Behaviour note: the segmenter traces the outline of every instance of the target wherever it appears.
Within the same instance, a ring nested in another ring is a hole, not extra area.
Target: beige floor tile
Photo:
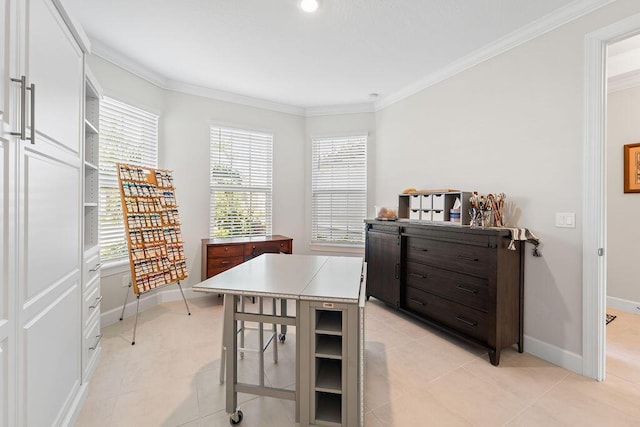
[[[490,366],[485,350],[453,338],[371,299],[366,306],[365,335],[365,425],[369,427],[392,426],[508,425],[513,426],[582,426],[637,425],[640,418],[640,333],[640,316],[612,310],[619,317],[607,327],[607,380],[599,383],[571,373],[528,354],[520,354],[513,349],[503,351],[499,367]],[[229,418],[225,411],[225,387],[219,383],[222,313],[221,300],[216,295],[189,300],[192,315],[188,317],[182,300],[159,305],[140,314],[135,346],[131,345],[134,317],[103,328],[102,355],[90,383],[87,397],[75,425],[84,427],[119,426],[229,426]],[[295,402],[240,394],[237,401],[245,414],[242,426],[295,426]],[[295,328],[289,328],[286,343],[279,346],[279,361],[274,365],[269,348],[265,356],[265,385],[292,388],[295,380]],[[258,383],[257,354],[248,353],[244,359],[238,361],[240,382]],[[295,305],[288,303],[289,313],[295,312]]]
[[[628,408],[627,402],[619,403],[614,406],[610,404],[615,396],[608,397],[607,392],[613,388],[606,386],[604,382],[598,382],[572,374],[544,395],[521,415],[523,420],[531,420],[534,416],[538,418],[557,420],[556,425],[607,426],[637,426],[639,418],[622,411],[615,406]],[[637,406],[637,399],[633,406]]]
[[[281,400],[262,397],[260,397],[241,404],[240,409],[243,413],[243,419],[240,425],[242,427],[292,427],[296,425],[289,416],[287,408]],[[201,427],[227,427],[230,425],[229,420],[229,416],[225,411],[221,411],[206,417],[201,420]]]
[[[427,388],[429,395],[425,396],[423,400],[433,402],[437,407],[441,407],[453,413],[471,423],[478,425],[501,425],[509,421],[527,407],[526,401],[495,384],[471,375],[462,367],[431,382]]]
[[[536,357],[526,353],[519,354],[516,349],[508,349],[502,352],[500,363],[497,367],[488,363],[488,358],[480,358],[465,365],[464,369],[468,374],[494,384],[524,400],[529,404],[533,402],[569,375],[568,371]]]
[[[98,398],[91,396],[85,400],[82,408],[75,425],[78,427],[106,427],[110,425],[117,397],[103,398]]]
[[[372,411],[373,413],[383,426],[445,426],[449,427],[464,426],[471,426],[472,424],[453,412],[443,407],[440,403],[433,399],[427,392],[423,394],[414,394],[406,395],[394,400],[388,404]]]

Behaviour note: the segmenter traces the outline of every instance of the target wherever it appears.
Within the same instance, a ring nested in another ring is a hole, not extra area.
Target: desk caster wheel
[[[230,416],[230,423],[231,425],[235,425],[240,424],[243,418],[243,414],[241,410],[239,410]]]
[[[286,334],[282,334],[282,332],[279,336],[279,339],[280,343],[284,343],[286,339]]]

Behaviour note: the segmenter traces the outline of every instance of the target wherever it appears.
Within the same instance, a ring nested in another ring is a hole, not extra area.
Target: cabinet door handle
[[[26,76],[22,75],[19,79],[11,78],[11,82],[16,82],[20,84],[20,123],[20,132],[10,132],[10,134],[15,136],[19,136],[21,140],[26,140],[26,92],[27,88],[26,81]]]
[[[97,297],[93,305],[91,305],[88,307],[90,311],[91,310],[95,309],[101,302],[103,298],[102,294],[101,296]]]
[[[98,346],[99,342],[101,341],[102,335],[103,334],[100,334],[96,336],[96,340],[93,346],[89,347],[89,350],[95,350]]]
[[[423,274],[417,273],[411,273],[412,276],[418,277],[422,279],[427,279],[427,276]]]
[[[409,298],[410,301],[423,306],[425,306],[427,305],[423,302],[414,298]]]
[[[459,315],[459,316],[456,317],[457,320],[461,322],[470,326],[476,327],[478,324],[478,322],[468,320]]]
[[[463,255],[458,255],[458,258],[464,260],[476,262],[480,260],[476,257],[469,256]]]
[[[399,277],[399,265],[397,262],[394,267],[394,274],[396,279],[400,278]]]
[[[231,261],[221,261],[221,263],[219,264],[223,265],[227,265],[231,263]]]
[[[27,89],[31,92],[30,116],[31,120],[31,134],[30,138],[31,144],[35,144],[36,134],[35,108],[35,84],[32,83]]]
[[[99,263],[97,264],[92,268],[88,270],[91,272],[95,272],[99,270],[101,268],[102,264],[103,263]]]
[[[424,252],[428,252],[428,249],[426,248],[424,248],[413,246],[412,245],[412,249]]]
[[[461,284],[456,285],[456,289],[458,289],[462,291],[474,294],[478,294],[478,290],[472,289],[470,289]]]

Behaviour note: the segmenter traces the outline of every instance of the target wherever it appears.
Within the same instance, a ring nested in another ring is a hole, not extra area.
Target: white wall
[[[632,307],[640,305],[640,264],[638,260],[638,243],[640,239],[640,228],[636,225],[640,218],[640,193],[623,193],[623,148],[624,144],[640,143],[640,87],[629,89],[608,94],[607,115],[607,281],[607,296],[622,300]]]
[[[89,65],[103,88],[105,95],[160,113],[159,167],[173,170],[181,219],[189,277],[184,283],[187,287],[199,282],[201,275],[201,239],[209,237],[209,128],[211,123],[226,124],[244,128],[274,132],[273,218],[272,232],[294,238],[294,253],[325,253],[309,250],[309,213],[306,187],[310,186],[310,134],[333,134],[365,131],[369,133],[370,147],[375,139],[375,114],[350,114],[309,118],[174,92],[162,89],[98,57],[91,56]],[[116,268],[104,268],[102,274],[103,311],[118,315],[123,303],[126,289],[122,287],[122,281],[130,276],[127,264]]]
[[[164,108],[164,91],[156,86],[96,56],[88,56],[89,67],[95,76],[103,90],[104,95],[156,113],[161,114]],[[122,307],[127,289],[122,287],[123,276],[129,277],[129,266],[128,261],[117,268],[103,268],[101,272],[101,293],[103,297],[101,308],[102,313]],[[163,129],[159,128],[159,144],[163,145]],[[129,295],[129,301],[133,300]]]
[[[228,124],[244,128],[269,131],[274,133],[273,197],[273,217],[272,230],[274,234],[281,234],[294,238],[294,253],[305,253],[305,247],[299,244],[305,237],[304,207],[302,203],[304,199],[304,121],[302,117],[168,91],[165,98],[165,109],[162,123],[165,139],[161,147],[162,167],[173,170],[185,244],[185,249],[190,277],[186,284],[191,285],[200,281],[201,253],[201,239],[209,236],[209,127],[212,122]]]
[[[395,203],[399,191],[406,187],[431,188],[455,188],[486,193],[504,191],[512,204],[509,218],[511,223],[532,229],[543,241],[542,258],[531,257],[531,245],[526,246],[525,291],[525,341],[540,343],[533,351],[544,357],[559,360],[563,355],[579,361],[582,350],[582,189],[584,114],[584,35],[640,11],[640,3],[635,0],[618,0],[608,6],[379,111],[375,115],[352,115],[305,118],[165,91],[162,97],[163,120],[160,156],[161,166],[176,171],[177,194],[183,221],[191,284],[197,282],[200,274],[200,239],[207,236],[208,196],[208,120],[273,130],[275,134],[274,233],[287,234],[294,238],[294,252],[307,253],[307,217],[308,135],[370,129],[374,136],[370,153],[372,179],[369,204]],[[111,90],[133,98],[158,102],[155,91],[141,80],[129,86],[136,79],[99,60],[91,60],[102,65],[93,70],[109,95]],[[577,229],[563,229],[554,227],[555,212],[576,212]],[[104,309],[120,306],[122,296],[110,303],[105,296]]]
[[[378,112],[377,116],[376,203],[385,201],[405,187],[434,188],[454,188],[485,193],[503,191],[515,205],[517,215],[510,216],[511,222],[531,229],[543,240],[542,258],[532,258],[530,244],[526,248],[525,289],[525,334],[529,341],[542,342],[545,350],[558,351],[578,359],[582,351],[582,189],[584,115],[584,35],[640,11],[640,1],[619,1],[520,46]],[[555,212],[575,212],[578,225],[574,230],[554,227]]]

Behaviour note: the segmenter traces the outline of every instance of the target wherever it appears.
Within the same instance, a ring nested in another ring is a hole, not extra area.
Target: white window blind
[[[364,245],[364,220],[366,216],[366,201],[367,179],[366,157],[367,135],[338,137],[312,137],[312,243],[322,243],[356,245]]]
[[[273,134],[216,126],[211,126],[210,134],[210,237],[250,236],[271,234],[272,226],[272,182]]]
[[[119,162],[157,168],[158,136],[159,116],[105,96],[100,104],[99,171],[99,225],[100,255],[102,260],[113,260],[127,256],[127,247],[118,182],[115,164]]]

